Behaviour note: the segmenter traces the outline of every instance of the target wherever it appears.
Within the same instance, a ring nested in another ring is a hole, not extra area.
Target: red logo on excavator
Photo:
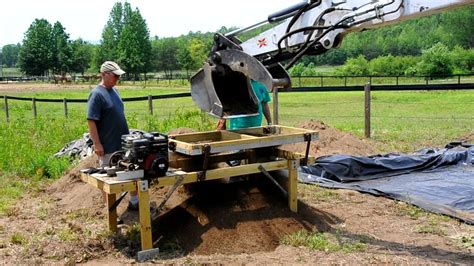
[[[263,46],[267,46],[267,42],[266,38],[263,38],[257,41],[258,43],[259,48],[262,48]]]

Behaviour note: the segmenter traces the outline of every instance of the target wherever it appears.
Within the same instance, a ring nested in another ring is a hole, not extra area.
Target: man
[[[266,120],[268,125],[272,125],[272,120],[269,105],[268,103],[272,100],[265,86],[261,83],[257,81],[251,80],[251,85],[257,97],[258,101],[258,115],[254,116],[241,117],[237,118],[233,118],[229,119],[229,129],[236,129],[252,127],[257,127],[262,125],[263,115]],[[217,129],[219,130],[226,129],[225,119],[219,119]]]
[[[121,75],[125,73],[116,62],[107,61],[102,64],[100,69],[101,81],[90,93],[87,105],[87,119],[90,137],[93,140],[95,152],[99,158],[100,167],[108,166],[110,157],[113,153],[121,149],[121,136],[125,134],[129,134],[129,130],[124,111],[124,105],[115,87]],[[129,209],[134,210],[138,210],[138,197],[137,192],[131,192],[129,204]]]

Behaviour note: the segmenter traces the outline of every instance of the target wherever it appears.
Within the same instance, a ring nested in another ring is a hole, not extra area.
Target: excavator
[[[381,27],[401,22],[410,19],[422,17],[441,12],[461,6],[473,4],[474,0],[307,0],[296,4],[285,9],[269,15],[267,20],[225,34],[215,33],[214,42],[208,58],[201,69],[191,77],[191,93],[193,101],[204,111],[216,117],[228,118],[257,115],[258,109],[257,98],[250,85],[250,79],[263,83],[269,92],[277,88],[291,88],[291,80],[287,71],[302,57],[306,55],[318,55],[341,45],[343,39],[348,33]],[[270,24],[269,29],[245,41],[239,40],[238,35],[249,31]],[[286,63],[284,68],[281,63]]]

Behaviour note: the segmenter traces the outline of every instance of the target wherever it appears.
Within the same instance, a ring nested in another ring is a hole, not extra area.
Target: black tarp
[[[425,149],[411,155],[395,154],[390,154],[365,157],[361,157],[346,155],[335,155],[318,158],[313,165],[300,167],[299,182],[308,183],[316,183],[325,187],[351,189],[400,200],[410,203],[433,212],[449,215],[460,219],[470,224],[474,224],[474,146],[465,144],[461,146],[448,146],[444,149]]]

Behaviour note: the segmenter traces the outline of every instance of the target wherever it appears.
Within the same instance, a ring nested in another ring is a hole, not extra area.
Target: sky
[[[150,37],[156,36],[161,37],[176,37],[191,31],[212,32],[217,31],[221,26],[232,27],[245,27],[265,20],[268,15],[302,1],[302,0],[189,0],[182,1],[173,0],[128,0],[133,9],[138,8],[142,16],[146,20],[150,33]],[[61,23],[72,40],[79,38],[92,42],[98,42],[101,38],[102,31],[107,21],[112,7],[118,0],[28,0],[9,0],[1,2],[0,9],[0,47],[9,44],[21,43],[28,28],[35,19],[45,19],[53,25],[57,20]]]

